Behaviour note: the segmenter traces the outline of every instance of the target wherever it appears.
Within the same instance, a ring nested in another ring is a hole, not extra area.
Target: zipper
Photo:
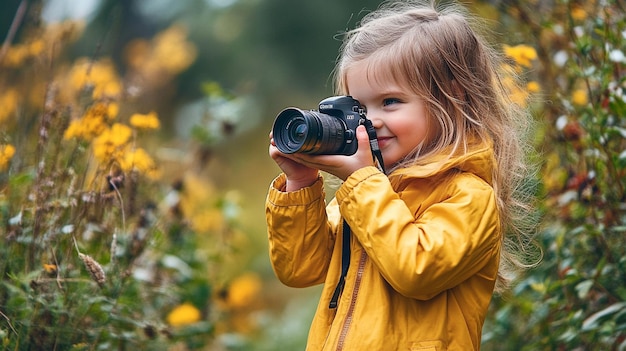
[[[363,248],[360,258],[354,287],[351,298],[349,307],[339,337],[336,350],[339,351],[343,350],[345,340],[347,336],[353,318],[354,308],[355,310],[357,296],[359,291],[365,267],[366,262],[368,257],[365,250]]]

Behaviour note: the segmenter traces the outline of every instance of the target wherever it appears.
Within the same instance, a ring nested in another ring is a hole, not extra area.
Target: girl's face
[[[422,99],[407,89],[403,88],[390,78],[380,77],[373,79],[368,79],[368,66],[366,61],[361,61],[351,66],[346,73],[348,93],[366,107],[368,119],[372,121],[377,133],[378,143],[382,153],[385,167],[390,168],[418,147],[420,143],[428,144],[431,137],[429,132],[428,119],[425,105]]]

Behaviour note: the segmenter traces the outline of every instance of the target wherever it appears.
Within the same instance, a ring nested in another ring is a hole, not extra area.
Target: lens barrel
[[[284,153],[330,154],[338,154],[344,148],[346,127],[342,120],[336,117],[315,111],[307,111],[294,108],[288,108],[279,113],[275,120],[273,127],[273,137],[276,145],[279,150]]]

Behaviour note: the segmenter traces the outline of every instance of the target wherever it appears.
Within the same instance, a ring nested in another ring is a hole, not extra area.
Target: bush
[[[626,349],[626,187],[626,57],[626,12],[621,1],[589,2],[565,1],[524,4],[520,1],[511,1],[503,12],[503,20],[518,29],[518,40],[534,43],[539,57],[534,73],[541,86],[541,93],[537,94],[532,108],[544,127],[537,139],[543,161],[542,178],[543,188],[542,207],[544,218],[538,241],[544,251],[543,262],[520,280],[512,294],[495,299],[484,333],[484,350],[622,350]]]
[[[195,349],[210,342],[218,319],[213,299],[219,276],[213,266],[222,263],[234,252],[229,240],[236,228],[236,204],[231,197],[221,195],[193,172],[179,172],[188,168],[183,158],[165,164],[156,160],[149,150],[155,150],[158,140],[154,134],[161,124],[157,113],[140,104],[142,93],[155,95],[194,60],[194,46],[185,40],[184,31],[176,26],[166,29],[151,41],[133,42],[136,47],[122,78],[117,67],[108,57],[69,59],[63,55],[63,47],[79,36],[82,28],[77,23],[64,23],[40,28],[29,28],[28,35],[0,55],[0,189],[0,346],[8,350],[126,350],[135,349],[164,350],[175,346],[179,349]],[[178,56],[166,56],[170,49]]]

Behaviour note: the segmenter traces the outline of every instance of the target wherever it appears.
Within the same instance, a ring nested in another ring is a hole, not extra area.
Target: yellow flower
[[[107,127],[106,120],[112,119],[111,113],[118,113],[114,108],[112,109],[104,103],[96,103],[87,110],[82,118],[77,120],[71,121],[70,124],[64,133],[64,139],[68,140],[74,138],[80,138],[89,141],[101,134]]]
[[[9,67],[18,67],[24,63],[29,57],[28,49],[25,45],[17,44],[9,47],[5,54],[5,57],[2,64]]]
[[[15,154],[15,147],[9,144],[5,144],[7,145],[0,145],[0,171],[1,171],[5,170],[8,166],[9,162]]]
[[[195,323],[199,321],[201,317],[200,311],[193,305],[189,303],[183,303],[172,310],[166,317],[167,321],[170,325],[175,327],[179,326],[183,326]]]
[[[582,7],[578,6],[573,6],[572,10],[571,11],[571,15],[572,19],[579,21],[582,21],[586,19],[587,17],[587,13]]]
[[[14,113],[18,106],[18,102],[19,96],[18,92],[14,89],[6,89],[0,96],[0,123],[2,123],[10,117],[12,113]]]
[[[571,99],[573,104],[579,106],[583,106],[587,104],[588,102],[588,96],[586,90],[582,89],[576,89],[572,94],[572,95]]]
[[[52,274],[57,272],[57,266],[53,264],[45,264],[44,262],[43,266],[44,270],[48,273],[50,273]]]
[[[34,36],[28,34],[23,38],[24,42],[19,44],[9,45],[5,54],[4,59],[0,62],[0,66],[13,67],[18,67],[50,51],[51,46],[56,45],[61,42],[65,44],[70,40],[76,39],[79,25],[67,22],[64,24],[48,25],[43,32],[39,32]]]
[[[160,33],[154,39],[154,45],[153,52],[154,58],[166,71],[174,74],[182,71],[191,65],[197,55],[196,47],[191,43],[186,40],[187,33],[186,29],[181,26],[174,25]]]
[[[127,126],[116,122],[112,127],[104,130],[101,135],[94,139],[93,144],[94,150],[93,148],[94,156],[101,162],[113,159],[120,159],[123,154],[124,148],[132,135],[132,130]]]
[[[108,132],[106,137],[112,144],[116,146],[120,146],[126,144],[132,135],[132,130],[127,126],[123,124],[119,123],[115,123],[112,127],[104,132]]]
[[[522,107],[526,106],[529,94],[529,92],[525,90],[520,88],[517,84],[515,80],[512,76],[505,73],[501,80],[502,84],[507,91],[509,99],[514,103]]]
[[[124,50],[124,57],[128,66],[136,69],[140,69],[145,66],[150,58],[150,54],[151,48],[150,44],[147,40],[143,39],[134,39],[129,42],[126,46]]]
[[[536,93],[540,91],[541,89],[541,88],[538,82],[534,81],[532,81],[527,83],[527,87],[528,92],[532,93]]]
[[[228,306],[235,308],[239,308],[246,307],[252,304],[258,295],[262,287],[262,282],[259,276],[256,274],[250,272],[242,275],[233,280],[228,289],[228,293],[226,299]]]
[[[226,223],[225,222],[223,214],[220,209],[216,208],[206,208],[206,205],[201,208],[195,209],[193,213],[189,217],[190,224],[194,231],[199,233],[216,232],[220,232],[223,228]]]
[[[41,39],[36,39],[29,43],[28,48],[29,54],[32,56],[37,56],[41,54],[44,50],[45,48],[45,44],[43,40]]]
[[[536,59],[537,55],[536,51],[533,47],[526,45],[520,45],[514,46],[504,45],[504,54],[512,59],[519,65],[526,67],[531,67],[532,65],[531,61]]]
[[[527,105],[529,93],[525,91],[522,89],[517,89],[517,88],[510,91],[510,100],[514,103],[522,107],[524,107]]]
[[[107,111],[107,115],[109,120],[112,120],[116,118],[119,112],[119,104],[115,103],[110,103],[108,106]]]
[[[185,191],[181,192],[180,207],[184,217],[189,221],[194,230],[202,233],[214,230],[217,232],[222,229],[225,222],[221,210],[215,207],[213,200],[216,196],[216,190],[211,183],[206,181],[206,179],[187,172],[184,181],[184,187]]]
[[[125,153],[123,158],[120,160],[120,164],[121,168],[125,171],[130,171],[135,170],[141,173],[144,173],[149,175],[156,171],[156,167],[155,163],[148,153],[142,148],[138,148],[136,149]]]
[[[145,82],[152,84],[161,84],[170,77],[188,68],[195,60],[197,56],[197,49],[195,45],[187,40],[187,31],[183,26],[173,25],[158,34],[150,41],[140,39],[131,41],[125,49],[124,56],[128,66],[136,70],[139,75],[141,75]]]
[[[545,171],[542,176],[545,189],[549,192],[559,191],[568,178],[568,172],[561,167],[561,160],[557,153],[553,153],[546,156],[545,163]]]
[[[160,123],[156,113],[155,112],[151,112],[147,114],[142,114],[136,113],[131,116],[130,120],[130,124],[135,127],[141,129],[157,129],[160,127]]]
[[[94,99],[100,99],[119,96],[122,90],[122,86],[120,82],[111,80],[111,81],[102,82],[102,83],[94,86],[93,95],[92,95]]]
[[[73,89],[77,90],[81,90],[87,87],[93,88],[92,96],[94,99],[113,98],[119,96],[122,91],[122,85],[115,68],[113,64],[110,60],[105,59],[97,61],[93,61],[85,59],[79,59],[73,67],[70,73],[70,81]]]
[[[67,128],[64,132],[64,136],[62,137],[66,140],[69,140],[75,138],[79,138],[82,136],[83,132],[83,127],[81,123],[81,120],[75,120],[70,122],[69,126]]]

